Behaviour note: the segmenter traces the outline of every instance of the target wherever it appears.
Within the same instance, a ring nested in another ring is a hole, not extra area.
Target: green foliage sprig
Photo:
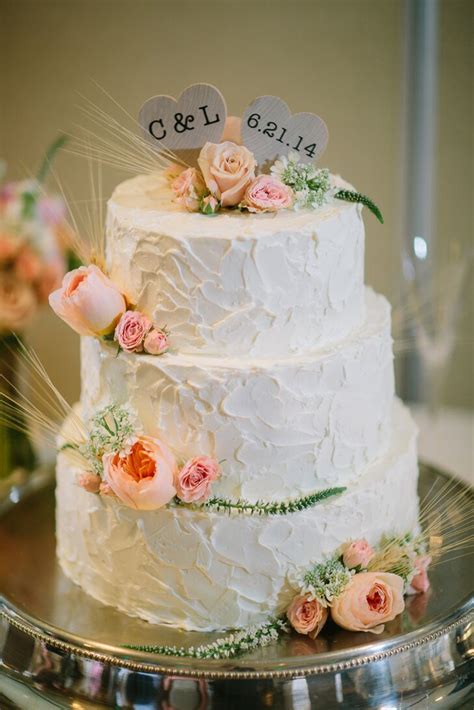
[[[199,659],[230,659],[249,651],[266,646],[275,641],[284,633],[288,632],[289,628],[283,619],[273,618],[266,622],[234,633],[210,643],[196,647],[192,646],[188,648],[184,647],[161,645],[154,646],[150,645],[125,645],[124,648],[160,655]]]
[[[357,202],[362,204],[368,208],[376,217],[379,221],[379,222],[383,224],[384,220],[380,210],[374,202],[368,197],[358,192],[342,189],[335,193],[334,197],[338,199],[350,202]]]
[[[308,593],[317,598],[321,603],[325,605],[340,595],[351,581],[352,573],[344,564],[340,559],[336,557],[315,565],[303,575],[302,582],[302,593]]]
[[[309,494],[300,498],[277,502],[259,500],[255,502],[251,502],[244,499],[239,499],[233,500],[228,498],[218,497],[209,498],[206,502],[201,505],[184,503],[178,499],[175,500],[177,504],[195,509],[202,508],[218,511],[235,512],[239,514],[260,515],[284,515],[306,509],[312,507],[316,504],[332,496],[339,495],[345,491],[347,487],[332,487],[334,488],[325,489]]]

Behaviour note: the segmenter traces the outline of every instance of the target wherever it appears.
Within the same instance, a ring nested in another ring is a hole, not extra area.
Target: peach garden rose
[[[362,572],[354,575],[350,583],[342,593],[333,600],[331,608],[331,616],[336,623],[343,628],[353,631],[369,631],[377,634],[382,632],[384,628],[384,623],[391,621],[403,611],[405,607],[403,596],[404,588],[404,580],[399,576],[391,573],[381,572]]]
[[[155,510],[167,504],[175,495],[174,479],[176,472],[176,464],[173,455],[164,443],[152,437],[140,436],[133,439],[125,451],[105,454],[103,458],[104,476],[104,483],[125,505],[140,510]]]
[[[293,627],[298,633],[307,635],[314,639],[320,632],[324,626],[328,617],[328,609],[322,606],[317,599],[311,599],[309,595],[297,595],[291,602],[287,610],[287,617]]]
[[[126,302],[124,296],[96,265],[92,265],[85,267],[80,267],[66,274],[59,289],[50,294],[49,303],[55,313],[80,335],[99,336],[107,335],[113,332],[120,318],[126,309]]]
[[[293,192],[291,188],[286,185],[277,178],[271,175],[267,175],[263,174],[258,176],[255,180],[250,183],[245,192],[243,204],[250,212],[272,212],[291,207],[293,202]]]
[[[225,141],[219,144],[206,143],[201,150],[198,161],[201,170],[210,193],[220,201],[222,207],[232,207],[237,205],[242,201],[246,188],[255,176],[256,161],[253,155],[246,147],[237,145],[229,141]]]

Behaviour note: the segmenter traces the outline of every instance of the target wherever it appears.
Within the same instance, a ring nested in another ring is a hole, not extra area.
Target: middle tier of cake
[[[386,300],[366,289],[366,320],[363,326],[338,343],[310,353],[282,359],[255,359],[186,355],[170,352],[158,357],[137,354],[117,353],[115,346],[90,338],[82,338],[82,415],[85,421],[109,404],[126,404],[132,412],[137,428],[147,434],[162,437],[181,462],[201,454],[221,461],[222,475],[213,488],[216,495],[246,498],[253,501],[260,498],[278,500],[300,495],[329,486],[346,485],[355,480],[364,469],[386,451],[389,443],[394,389],[392,343],[390,332],[390,308]]]

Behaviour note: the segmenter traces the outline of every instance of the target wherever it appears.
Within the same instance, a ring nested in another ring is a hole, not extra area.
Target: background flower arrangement
[[[71,234],[66,219],[66,207],[61,197],[47,193],[45,181],[52,161],[66,139],[60,137],[49,148],[36,177],[17,182],[9,182],[4,179],[5,169],[0,176],[0,348],[1,377],[0,388],[15,398],[19,384],[17,368],[18,362],[18,341],[13,334],[21,334],[31,322],[41,306],[47,302],[49,294],[60,282],[73,256],[70,250]],[[31,469],[35,463],[35,456],[29,440],[25,432],[6,426],[0,426],[0,478],[6,478],[15,468]]]

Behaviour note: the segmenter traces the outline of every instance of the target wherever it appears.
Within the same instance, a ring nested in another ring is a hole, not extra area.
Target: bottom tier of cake
[[[64,573],[93,597],[126,613],[155,623],[171,625],[188,630],[219,630],[239,628],[263,621],[270,615],[282,613],[294,594],[291,581],[313,564],[331,556],[344,542],[362,537],[376,545],[384,534],[414,532],[418,524],[416,429],[407,410],[397,401],[394,406],[393,433],[390,449],[341,495],[306,510],[284,515],[257,516],[170,507],[152,511],[135,511],[110,498],[86,492],[76,484],[77,470],[64,453],[59,455],[57,470],[57,554]]]

